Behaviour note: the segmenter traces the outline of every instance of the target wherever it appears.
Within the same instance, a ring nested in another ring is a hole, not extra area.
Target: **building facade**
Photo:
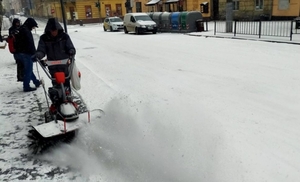
[[[233,14],[233,18],[237,20],[250,20],[267,19],[271,19],[272,13],[272,1],[274,0],[232,0]],[[219,0],[219,5],[220,19],[225,19],[226,13],[226,7],[227,1],[225,0]]]
[[[168,11],[166,12],[187,11],[200,11],[202,14],[204,19],[215,20],[224,20],[226,17],[226,7],[228,7],[229,1],[232,6],[233,19],[242,20],[253,20],[262,19],[267,20],[285,17],[286,18],[292,18],[300,16],[300,0],[62,0],[68,24],[89,23],[103,22],[103,19],[108,16],[118,16],[122,18],[127,12],[161,12]],[[56,17],[62,21],[62,13],[60,0],[21,0],[23,8],[28,10],[31,16],[44,17],[48,18],[51,17]],[[11,2],[10,4],[15,5],[14,0],[3,0]],[[15,7],[15,9],[20,9],[20,7]]]
[[[275,18],[285,19],[288,18],[299,17],[300,15],[300,1],[298,0],[274,0],[272,10],[272,16]]]

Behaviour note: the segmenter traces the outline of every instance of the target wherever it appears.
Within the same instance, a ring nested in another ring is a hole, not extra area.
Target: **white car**
[[[105,31],[109,30],[112,31],[116,31],[124,28],[123,24],[123,20],[121,18],[117,17],[108,17],[106,18],[105,19],[103,25],[104,32]]]
[[[154,34],[158,33],[157,32],[157,24],[152,20],[148,14],[144,13],[126,13],[124,19],[124,31],[127,35],[128,32],[134,32],[137,34],[141,34],[145,32],[151,32]]]

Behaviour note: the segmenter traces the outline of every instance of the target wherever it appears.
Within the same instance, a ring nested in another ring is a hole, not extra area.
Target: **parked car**
[[[16,14],[16,15],[23,16],[26,14],[23,12],[19,12],[17,13]]]
[[[108,17],[104,19],[103,27],[104,31],[110,30],[111,31],[116,31],[122,29],[123,29],[124,25],[123,27],[123,20],[121,18],[117,17]]]
[[[157,32],[157,25],[150,17],[147,13],[126,13],[124,17],[124,31],[127,35],[128,32],[135,32],[136,34],[140,34],[144,32],[151,32],[154,34],[158,33]]]

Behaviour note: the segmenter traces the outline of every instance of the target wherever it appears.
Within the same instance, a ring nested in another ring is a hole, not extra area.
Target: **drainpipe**
[[[273,12],[273,4],[274,0],[271,0],[271,6],[270,11],[269,20],[273,19],[272,18]]]

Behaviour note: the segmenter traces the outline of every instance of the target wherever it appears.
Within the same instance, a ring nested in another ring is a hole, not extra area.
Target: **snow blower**
[[[28,137],[31,141],[29,147],[32,151],[33,154],[38,154],[42,153],[51,147],[56,145],[60,143],[67,143],[71,142],[74,138],[79,128],[88,123],[90,123],[91,118],[96,119],[101,117],[104,113],[101,109],[94,110],[90,112],[84,102],[80,95],[74,90],[70,91],[71,87],[69,88],[64,85],[66,79],[70,79],[72,75],[72,70],[74,66],[74,59],[66,59],[62,60],[48,61],[46,65],[44,60],[36,60],[40,65],[52,82],[53,86],[48,88],[48,92],[46,92],[45,85],[42,80],[42,85],[46,98],[48,109],[44,114],[45,119],[45,123],[36,126],[32,126],[32,128],[29,132]],[[65,66],[69,63],[69,75],[65,76],[65,72],[56,72],[52,77],[49,71],[49,67],[54,66]],[[51,101],[51,105],[49,104],[48,97],[49,97]]]

